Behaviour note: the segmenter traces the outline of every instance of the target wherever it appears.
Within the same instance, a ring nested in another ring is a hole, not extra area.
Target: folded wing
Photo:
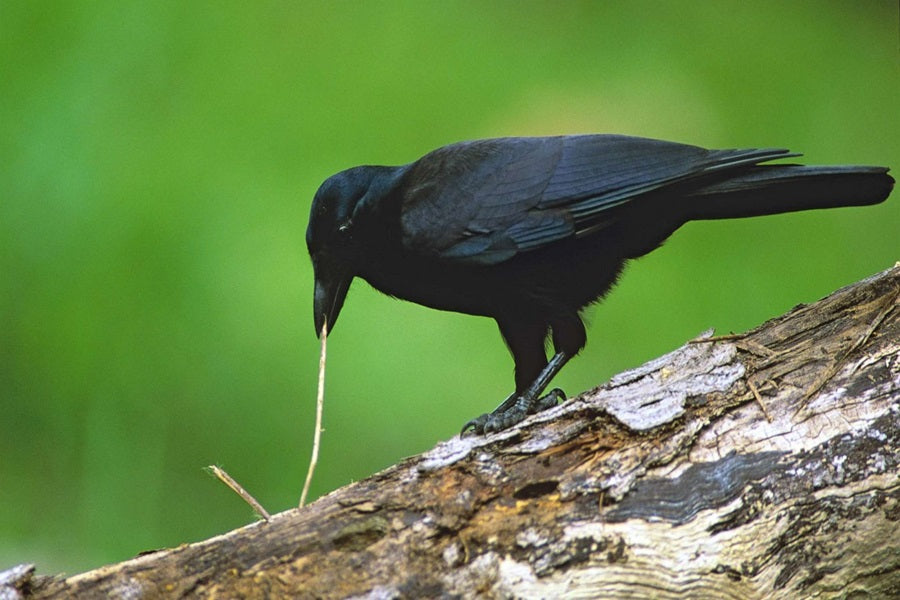
[[[401,206],[401,229],[404,247],[411,252],[454,262],[488,265],[506,261],[520,253],[531,251],[573,236],[590,235],[609,210],[648,193],[691,178],[791,155],[783,149],[709,150],[690,145],[618,135],[587,135],[540,138],[504,138],[461,143],[437,149],[410,166],[410,181],[422,182],[406,189]]]

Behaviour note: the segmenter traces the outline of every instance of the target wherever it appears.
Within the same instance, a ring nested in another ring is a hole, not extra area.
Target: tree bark
[[[701,338],[505,431],[485,437],[454,438],[367,479],[334,491],[314,503],[205,541],[158,552],[67,578],[32,577],[26,565],[0,575],[0,598],[122,597],[333,598],[481,597],[494,598],[761,598],[900,597],[900,265],[808,305],[801,305],[743,335]]]

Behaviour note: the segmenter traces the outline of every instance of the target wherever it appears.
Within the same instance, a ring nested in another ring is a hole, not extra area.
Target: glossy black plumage
[[[579,311],[608,292],[626,261],[651,251],[687,220],[752,216],[818,208],[874,204],[886,199],[894,182],[883,167],[815,167],[758,163],[797,156],[781,149],[710,150],[677,143],[615,135],[588,135],[539,138],[507,138],[464,142],[440,148],[407,165],[396,167],[358,167],[336,174],[322,184],[312,204],[307,241],[315,272],[314,314],[317,333],[325,322],[332,329],[352,279],[359,276],[385,293],[435,308],[494,317],[515,361],[515,391],[496,411],[467,423],[478,432],[506,428],[535,411],[555,403],[558,393],[542,401],[540,394],[554,374],[584,346],[586,338]],[[543,342],[551,334],[556,355],[548,364]]]

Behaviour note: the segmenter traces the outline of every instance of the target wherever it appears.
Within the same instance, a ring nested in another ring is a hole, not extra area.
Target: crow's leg
[[[497,319],[499,330],[514,359],[516,390],[501,403],[493,412],[484,414],[466,423],[461,433],[471,429],[477,434],[482,434],[488,431],[494,431],[504,428],[497,425],[502,421],[507,427],[523,419],[526,413],[518,417],[505,418],[502,416],[513,411],[517,414],[522,410],[518,408],[520,398],[548,365],[544,344],[549,327],[546,321],[533,315],[516,315]]]
[[[491,413],[482,415],[466,423],[461,433],[471,429],[477,434],[489,433],[506,429],[524,420],[527,416],[555,406],[559,401],[565,399],[565,393],[559,388],[552,389],[546,396],[540,396],[551,380],[568,360],[568,356],[562,352],[557,352],[526,391],[522,393],[514,392]]]
[[[463,433],[470,429],[479,435],[508,428],[523,420],[527,416],[554,406],[561,400],[565,399],[565,394],[558,387],[543,397],[541,394],[552,379],[570,359],[578,353],[585,344],[586,334],[583,324],[576,311],[551,318],[549,326],[543,319],[498,320],[501,332],[514,357],[515,365],[516,391],[491,413],[482,415],[468,422],[463,428]],[[555,354],[547,363],[543,344],[548,331],[551,327]]]

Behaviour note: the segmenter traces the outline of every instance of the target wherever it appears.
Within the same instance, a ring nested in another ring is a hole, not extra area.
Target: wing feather
[[[409,166],[408,178],[414,185],[407,186],[401,205],[401,230],[406,250],[451,261],[486,265],[500,263],[517,255],[577,235],[600,230],[606,211],[660,188],[698,176],[793,155],[782,149],[711,150],[672,142],[617,135],[588,135],[539,138],[503,138],[459,143],[435,150]]]

